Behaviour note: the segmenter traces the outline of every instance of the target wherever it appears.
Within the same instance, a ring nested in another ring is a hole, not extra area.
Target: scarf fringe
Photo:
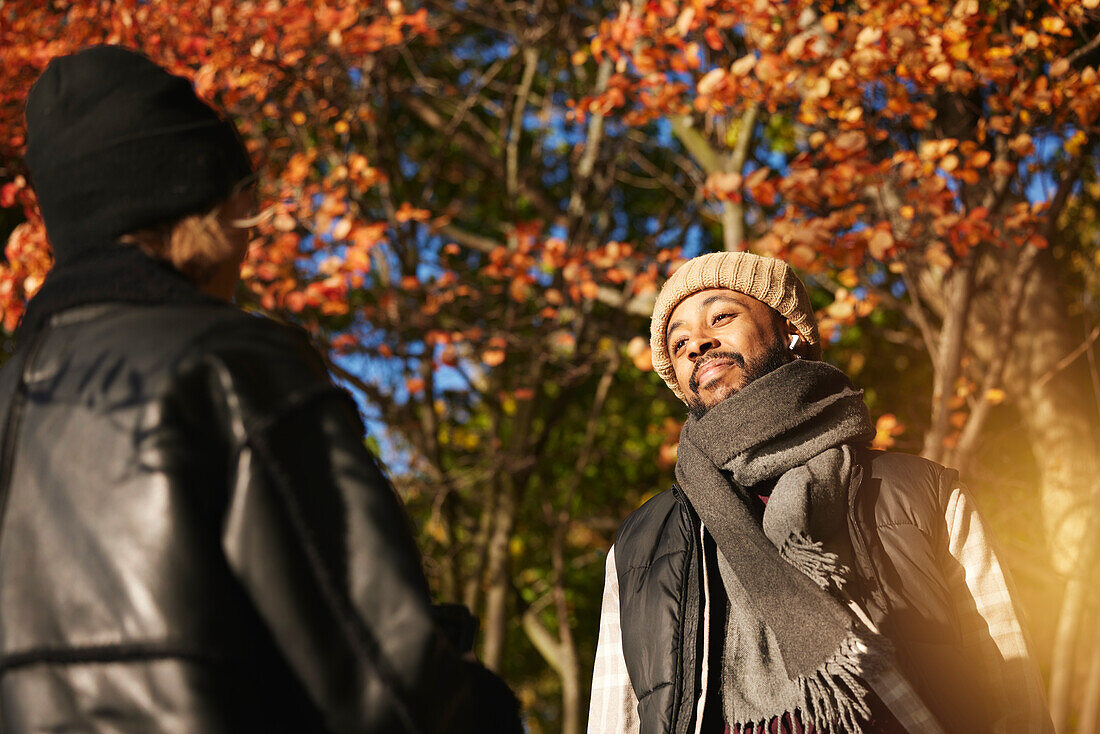
[[[809,676],[801,676],[796,680],[801,696],[801,704],[793,711],[786,711],[767,719],[735,722],[731,728],[744,734],[766,734],[771,721],[797,717],[805,727],[811,725],[815,734],[864,734],[864,725],[870,723],[871,711],[866,701],[868,690],[860,680],[881,671],[889,659],[891,648],[885,638],[875,635],[865,639],[853,633],[843,641],[839,649],[815,671]]]
[[[827,591],[831,588],[841,590],[846,582],[849,571],[840,561],[836,554],[824,551],[822,542],[813,540],[805,533],[791,534],[786,540],[779,552],[785,560],[812,580],[823,590]]]

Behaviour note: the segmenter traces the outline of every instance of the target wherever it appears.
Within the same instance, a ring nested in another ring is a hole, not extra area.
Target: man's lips
[[[696,373],[696,381],[700,388],[706,387],[709,381],[721,372],[734,364],[733,360],[725,358],[716,358],[705,363]]]

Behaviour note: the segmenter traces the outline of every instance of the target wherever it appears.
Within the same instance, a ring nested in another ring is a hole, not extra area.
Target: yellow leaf
[[[1006,394],[1003,389],[995,388],[986,391],[985,396],[985,400],[995,405],[999,404],[1004,401]]]
[[[739,190],[742,182],[742,177],[740,173],[734,172],[720,172],[710,175],[706,182],[707,188],[727,193]]]
[[[272,224],[275,229],[279,231],[286,232],[292,231],[296,228],[297,224],[296,220],[291,216],[285,213],[279,213],[274,219]]]
[[[786,47],[785,52],[790,58],[796,60],[801,58],[802,54],[805,49],[807,38],[806,34],[798,34],[792,38]]]
[[[872,444],[875,448],[886,449],[895,445],[895,441],[894,437],[900,435],[905,431],[905,427],[898,421],[895,415],[887,413],[881,416],[876,422],[876,435]]]
[[[864,48],[878,43],[882,36],[882,28],[875,26],[865,26],[857,36],[855,45],[857,49]]]
[[[951,57],[958,61],[965,61],[969,58],[970,52],[970,41],[962,41],[951,45],[949,52]]]
[[[941,62],[929,70],[928,75],[933,79],[940,82],[946,81],[951,72],[951,65],[946,62]]]
[[[350,217],[344,217],[337,222],[332,231],[332,237],[337,240],[341,240],[346,238],[352,229],[352,221]]]
[[[740,77],[746,76],[753,68],[757,61],[757,57],[751,53],[742,57],[733,63],[730,68],[730,72],[733,76]]]
[[[831,80],[839,80],[848,76],[851,69],[850,65],[844,58],[837,58],[830,66],[826,73],[826,77]]]
[[[1057,16],[1046,16],[1041,19],[1041,26],[1045,32],[1055,34],[1061,34],[1066,29],[1066,25],[1063,19]]]
[[[822,77],[818,77],[811,83],[807,84],[806,97],[811,100],[822,99],[828,96],[831,89],[831,85],[828,79]]]
[[[827,314],[831,317],[839,321],[844,321],[854,316],[855,312],[854,304],[850,301],[837,299],[825,309]]]
[[[876,259],[880,259],[884,258],[889,250],[894,246],[895,242],[893,235],[888,229],[877,229],[868,241],[868,249],[871,255]]]
[[[1009,147],[1018,155],[1022,157],[1029,155],[1034,151],[1034,147],[1032,139],[1030,135],[1026,133],[1022,133],[1010,142]]]
[[[699,94],[704,95],[709,94],[719,87],[724,80],[727,73],[724,69],[716,68],[704,75],[698,82],[697,87]]]
[[[676,22],[675,26],[677,33],[681,36],[685,36],[690,30],[695,17],[695,8],[690,6],[681,13]]]
[[[1087,136],[1084,131],[1078,130],[1064,145],[1065,150],[1072,155],[1078,155],[1087,140]]]

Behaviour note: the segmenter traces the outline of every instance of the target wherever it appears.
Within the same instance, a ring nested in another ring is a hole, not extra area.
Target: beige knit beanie
[[[744,252],[721,252],[701,255],[686,262],[667,280],[656,300],[651,320],[651,348],[654,369],[681,400],[687,402],[677,383],[667,345],[666,329],[673,310],[687,297],[700,291],[713,288],[725,288],[751,296],[771,307],[791,322],[811,348],[809,356],[813,359],[821,358],[820,339],[815,316],[805,286],[785,261]]]

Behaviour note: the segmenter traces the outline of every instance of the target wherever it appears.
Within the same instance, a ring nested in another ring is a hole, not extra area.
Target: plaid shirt
[[[1027,636],[1020,623],[1010,581],[998,559],[985,524],[968,492],[960,486],[951,493],[945,512],[949,553],[959,562],[960,572],[946,575],[962,626],[961,651],[982,660],[997,699],[997,716],[988,730],[997,734],[1052,734],[1053,730],[1038,669],[1029,652]],[[618,582],[613,547],[608,553],[599,637],[594,667],[588,734],[637,734],[640,730],[636,699],[624,660],[620,624]],[[943,730],[909,683],[895,667],[865,681],[899,721],[912,734],[935,734]],[[854,602],[849,603],[855,616],[873,629],[870,619]],[[704,709],[707,673],[704,667],[700,698],[697,704],[697,713]],[[708,629],[708,604],[704,603],[704,629]],[[702,716],[697,716],[696,734],[700,732]],[[704,639],[704,661],[709,640]],[[704,581],[704,598],[710,593]]]

